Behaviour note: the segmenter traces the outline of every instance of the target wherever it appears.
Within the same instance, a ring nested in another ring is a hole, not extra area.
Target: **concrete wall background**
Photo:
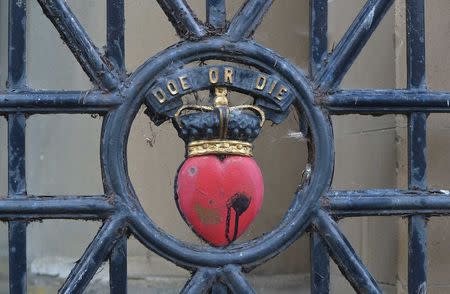
[[[32,116],[27,125],[27,177],[29,193],[54,195],[77,194],[102,194],[98,149],[101,119],[85,115]],[[336,149],[336,165],[333,185],[334,189],[387,188],[405,186],[405,121],[402,117],[388,116],[377,117],[353,115],[333,117]],[[169,124],[157,128],[141,112],[134,123],[129,143],[129,171],[141,202],[153,219],[163,228],[180,238],[193,242],[197,241],[178,215],[172,195],[173,177],[182,159],[183,145]],[[305,143],[289,138],[289,133],[297,130],[296,119],[293,115],[282,125],[271,128],[266,126],[257,143],[255,153],[264,175],[267,190],[263,210],[246,238],[256,236],[273,227],[283,215],[291,200],[305,163]],[[388,293],[405,293],[406,269],[405,222],[396,218],[359,218],[340,221],[341,227],[364,262]],[[27,34],[29,85],[34,88],[51,89],[89,89],[90,83],[34,0],[28,2],[29,25]],[[405,74],[404,21],[402,0],[386,17],[344,80],[343,88],[384,88],[403,87]],[[37,273],[50,273],[63,277],[93,237],[99,226],[97,222],[57,221],[46,221],[29,225],[29,258],[31,270]],[[173,30],[155,1],[135,0],[126,2],[126,63],[130,73],[145,60],[178,40]],[[278,0],[258,31],[256,40],[286,56],[306,71],[308,59],[308,1]],[[430,88],[447,90],[450,67],[449,19],[450,5],[447,0],[437,0],[427,4],[427,66]],[[447,188],[449,175],[446,149],[450,122],[447,116],[431,115],[429,127],[429,184],[434,188]],[[447,258],[447,218],[434,218],[430,224],[430,293],[447,293],[449,262]],[[150,275],[179,277],[182,281],[186,273],[148,251],[134,239],[129,241],[130,278],[146,278]],[[303,237],[286,252],[254,272],[259,275],[288,274],[305,275],[309,273],[309,246],[307,238]],[[105,43],[105,0],[70,0],[69,4],[99,48]],[[361,0],[330,1],[329,29],[330,49],[337,43],[365,1]],[[0,81],[3,88],[6,69],[6,41],[5,25],[6,1],[0,1]],[[333,293],[348,293],[352,291],[337,269],[333,268],[332,283]],[[6,193],[6,148],[0,148],[0,193]],[[7,233],[5,225],[0,225],[0,258],[7,260]],[[191,0],[190,3],[200,18],[204,18],[204,0]],[[0,146],[6,146],[5,122],[3,118],[0,122]],[[230,15],[238,8],[243,0],[227,1]],[[99,275],[107,278],[107,270],[103,270]],[[0,272],[6,269],[3,261]]]

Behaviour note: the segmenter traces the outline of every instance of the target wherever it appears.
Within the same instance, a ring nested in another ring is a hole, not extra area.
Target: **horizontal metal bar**
[[[59,219],[103,219],[114,213],[114,207],[110,204],[105,196],[57,196],[53,197],[49,196],[31,196],[26,198],[4,198],[0,199],[0,220],[4,221],[15,220]]]
[[[333,191],[328,193],[322,200],[322,205],[325,209],[329,210],[332,215],[345,217],[368,216],[410,215],[413,214],[436,215],[450,215],[450,192],[445,190],[439,191],[430,191],[426,192],[402,190],[364,190],[360,191]]]
[[[104,90],[111,90],[118,87],[120,80],[111,62],[101,55],[98,49],[93,43],[84,29],[76,17],[67,4],[65,0],[38,0],[45,14],[53,24],[60,34],[62,39],[67,45],[93,83],[94,83]]]
[[[357,293],[382,293],[377,283],[365,266],[361,261],[348,241],[339,229],[336,223],[327,213],[320,209],[314,221],[314,225],[326,244],[330,255],[342,273],[352,286]]]
[[[441,113],[450,112],[450,92],[436,92],[417,90],[402,90],[367,89],[363,90],[345,90],[337,92],[320,100],[321,105],[329,110],[333,114],[347,114],[351,113],[372,114],[402,113],[421,112],[443,112]]]
[[[99,91],[27,91],[25,92],[0,92],[0,113],[11,113],[15,112],[32,113],[97,113],[106,112],[116,107],[122,103],[121,99],[118,95],[110,94],[105,94]]]

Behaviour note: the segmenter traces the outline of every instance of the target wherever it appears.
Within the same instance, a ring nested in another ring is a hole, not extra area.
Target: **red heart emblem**
[[[263,179],[260,169],[252,157],[240,156],[227,156],[222,159],[215,155],[189,157],[180,168],[177,176],[176,199],[179,210],[187,223],[198,236],[214,246],[227,246],[244,233],[261,208],[264,190]]]

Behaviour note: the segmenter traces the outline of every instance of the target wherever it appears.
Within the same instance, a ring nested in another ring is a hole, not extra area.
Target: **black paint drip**
[[[225,234],[226,238],[230,243],[236,240],[238,231],[239,218],[248,208],[250,204],[250,198],[243,194],[238,193],[233,196],[227,203],[227,212],[226,227]],[[235,212],[235,223],[233,236],[234,237],[230,238],[230,230],[231,212],[232,208]]]

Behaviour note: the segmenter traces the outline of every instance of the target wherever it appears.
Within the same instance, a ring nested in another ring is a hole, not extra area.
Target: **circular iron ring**
[[[293,243],[305,230],[318,207],[318,200],[329,187],[332,178],[334,157],[331,126],[327,117],[315,103],[312,85],[302,72],[285,59],[268,49],[251,41],[246,41],[234,43],[220,38],[193,43],[183,42],[167,49],[144,63],[126,82],[120,92],[125,99],[124,103],[105,118],[102,134],[101,151],[102,168],[105,180],[105,190],[109,193],[116,195],[115,205],[124,206],[129,212],[129,220],[131,232],[149,249],[180,266],[190,269],[201,267],[221,267],[228,264],[236,264],[248,269],[260,264],[276,255]],[[306,118],[310,129],[313,149],[312,164],[312,173],[309,182],[301,191],[297,192],[291,205],[278,227],[266,234],[248,242],[223,248],[196,245],[180,241],[161,230],[149,217],[142,208],[132,186],[127,169],[127,150],[128,136],[134,119],[144,100],[145,86],[174,63],[187,63],[206,59],[217,59],[237,62],[271,70],[288,82],[297,93],[294,105]]]

